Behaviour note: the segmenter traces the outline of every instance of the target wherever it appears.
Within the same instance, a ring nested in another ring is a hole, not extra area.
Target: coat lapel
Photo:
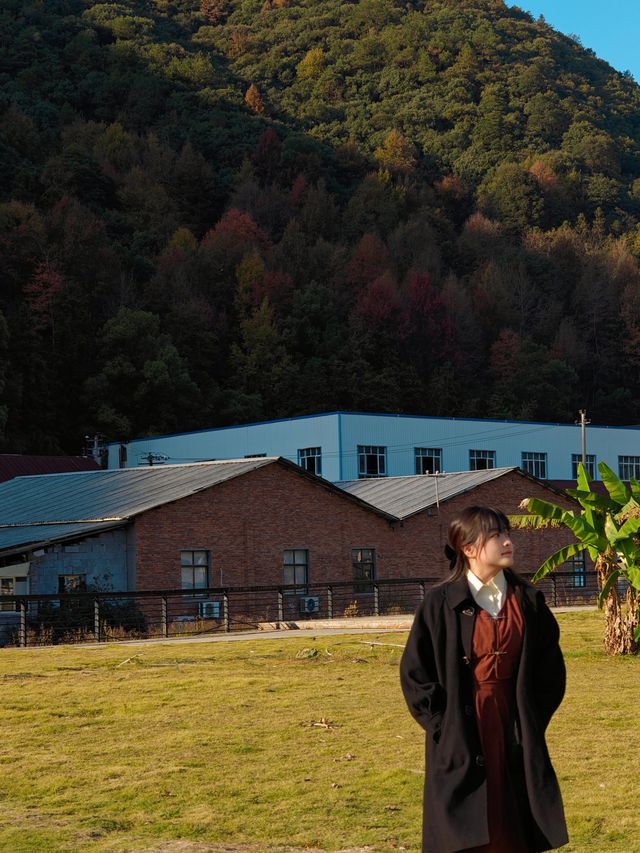
[[[461,643],[464,653],[464,662],[469,663],[471,659],[472,636],[477,608],[471,594],[466,578],[464,576],[450,583],[447,588],[447,599],[449,606],[457,612],[459,618]]]

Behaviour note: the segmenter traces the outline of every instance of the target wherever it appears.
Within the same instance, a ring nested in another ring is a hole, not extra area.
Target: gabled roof
[[[278,464],[334,493],[392,521],[396,521],[381,509],[363,502],[357,495],[350,495],[332,484],[279,457],[254,458],[173,465],[162,465],[16,478],[0,485],[0,552],[44,545],[49,543],[96,533],[126,524],[139,514],[190,495],[269,465]]]
[[[559,495],[559,491],[515,467],[425,475],[364,479],[342,482],[338,484],[342,489],[395,516],[399,519],[404,519],[503,476],[511,472],[516,472],[526,479],[533,480]]]
[[[93,457],[28,455],[16,454],[0,454],[0,483],[21,476],[80,471],[100,470],[100,465]]]
[[[140,513],[179,499],[274,462],[275,458],[267,457],[185,465],[169,465],[19,477],[0,485],[0,550],[76,537],[125,524]]]

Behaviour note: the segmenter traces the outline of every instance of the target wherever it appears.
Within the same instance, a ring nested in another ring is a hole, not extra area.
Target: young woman
[[[424,798],[423,853],[536,853],[561,846],[568,841],[560,791],[545,743],[545,729],[564,696],[565,672],[556,620],[544,602],[544,595],[512,571],[514,552],[507,517],[494,508],[474,506],[464,510],[450,523],[446,553],[453,569],[451,579],[429,590],[417,611],[401,664],[401,685],[410,711],[426,732],[427,755]]]

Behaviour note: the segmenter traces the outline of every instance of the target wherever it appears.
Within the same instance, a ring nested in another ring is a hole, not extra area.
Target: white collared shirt
[[[466,576],[472,596],[477,604],[494,618],[499,614],[505,599],[507,588],[507,584],[506,579],[502,570],[487,583],[483,583],[471,570],[467,570]]]

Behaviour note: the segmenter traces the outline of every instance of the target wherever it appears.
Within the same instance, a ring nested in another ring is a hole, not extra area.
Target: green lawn
[[[422,733],[407,713],[398,687],[398,664],[405,633],[315,638],[306,633],[288,639],[213,643],[0,650],[1,694],[0,851],[27,851],[280,851],[312,848],[329,851],[363,848],[376,852],[419,849],[423,771]],[[550,746],[564,794],[571,839],[565,851],[640,853],[640,813],[635,800],[640,739],[637,710],[640,694],[640,659],[607,659],[600,651],[601,614],[593,612],[559,614],[569,675],[567,698],[550,726]],[[312,647],[316,656],[299,654]]]

